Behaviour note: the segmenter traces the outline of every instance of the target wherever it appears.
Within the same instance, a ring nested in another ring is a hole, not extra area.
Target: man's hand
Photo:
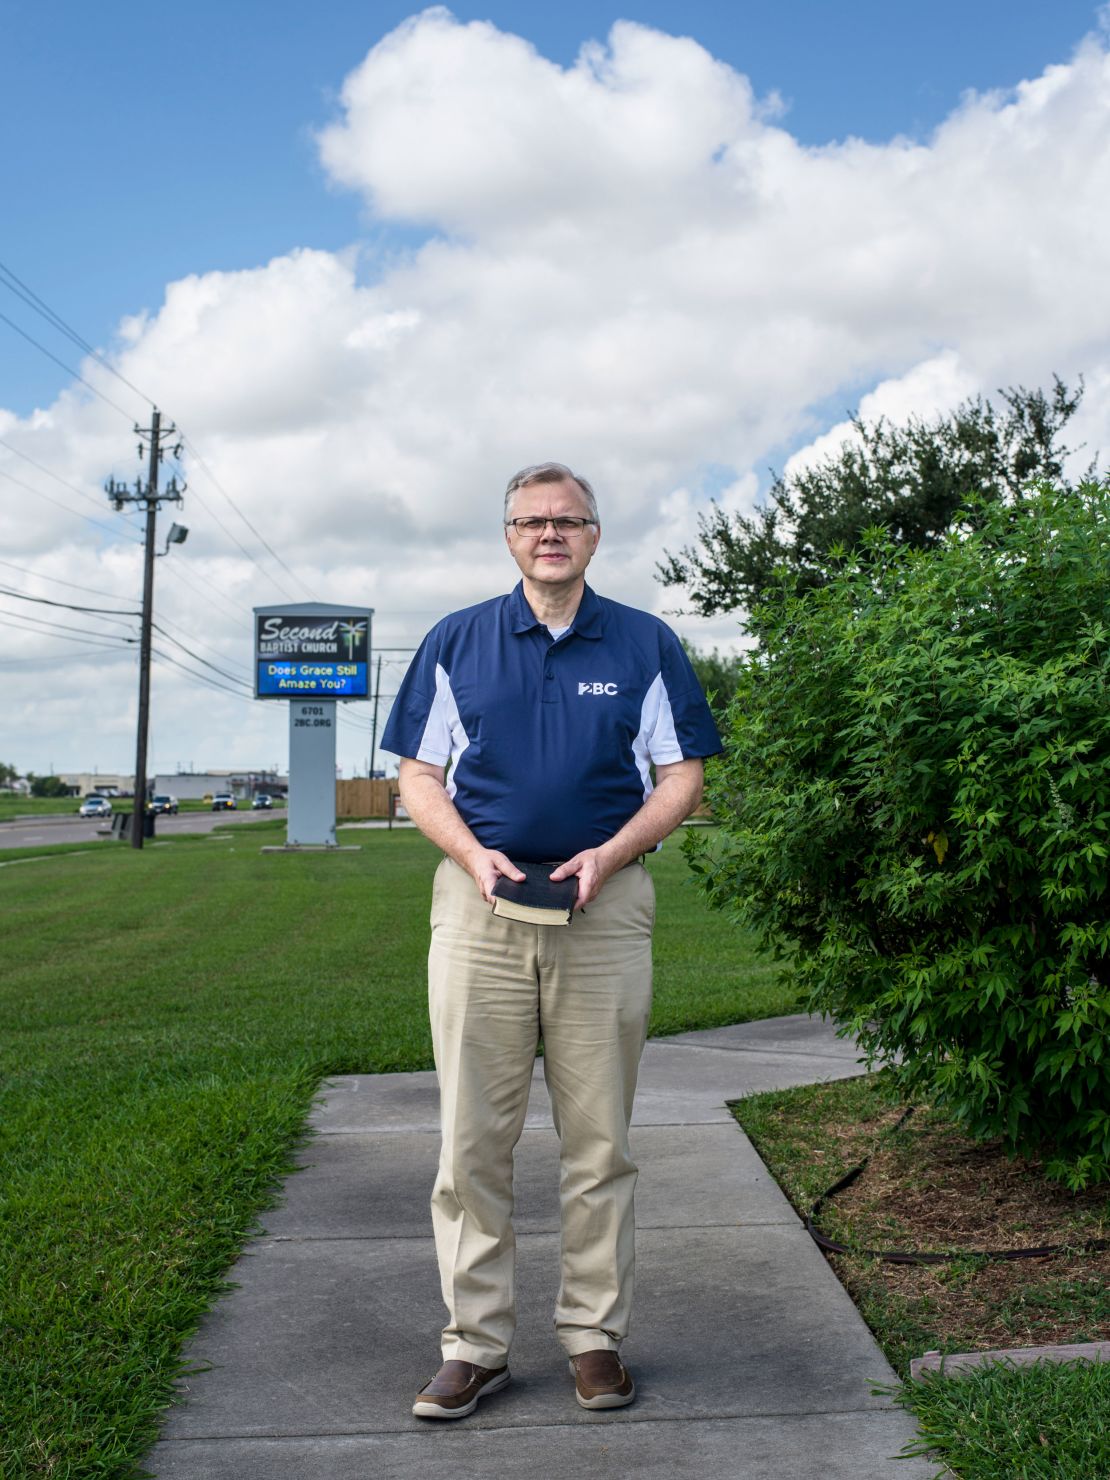
[[[549,877],[555,882],[577,875],[578,881],[578,893],[574,909],[582,909],[597,897],[603,885],[616,869],[602,857],[601,849],[588,849],[580,852],[554,870]]]
[[[493,890],[499,878],[503,876],[517,882],[523,881],[526,875],[516,867],[507,856],[500,852],[479,847],[466,857],[465,866],[475,882],[485,902],[493,904]]]

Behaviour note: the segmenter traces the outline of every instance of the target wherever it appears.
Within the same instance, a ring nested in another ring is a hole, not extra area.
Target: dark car
[[[148,812],[155,814],[177,814],[179,809],[178,798],[168,795],[155,795],[151,799],[147,807]]]
[[[273,807],[273,800],[270,794],[262,793],[257,793],[252,800],[252,809],[258,810],[265,809],[269,809]]]

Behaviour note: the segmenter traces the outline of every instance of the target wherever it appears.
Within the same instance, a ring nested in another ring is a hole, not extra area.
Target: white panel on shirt
[[[461,720],[448,675],[441,665],[436,665],[436,691],[415,759],[438,765],[445,765],[450,760],[451,771],[446,787],[448,795],[454,797],[456,789],[453,777],[456,764],[470,742]]]
[[[661,672],[655,678],[646,693],[642,704],[639,730],[633,742],[633,752],[644,790],[645,800],[653,790],[650,774],[650,764],[670,764],[684,759],[675,728],[671,706]]]

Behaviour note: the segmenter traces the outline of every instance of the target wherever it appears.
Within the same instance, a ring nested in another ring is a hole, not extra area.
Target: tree
[[[710,900],[753,927],[787,964],[810,1009],[829,1013],[874,1055],[899,1061],[894,1071],[905,1090],[939,1101],[974,1137],[1001,1137],[1010,1148],[1050,1155],[1048,1170],[1078,1187],[1110,1176],[1110,709],[1110,486],[1088,483],[1075,490],[1032,490],[1011,508],[989,495],[972,506],[972,525],[952,531],[929,550],[909,550],[878,529],[865,535],[862,553],[815,590],[796,579],[780,601],[762,602],[751,620],[760,646],[747,656],[726,725],[726,756],[709,770],[707,798],[720,827],[714,840],[687,840]]]
[[[743,668],[743,657],[738,654],[723,654],[716,647],[708,651],[699,650],[683,638],[682,644],[702,688],[705,693],[718,726],[722,724],[730,702],[736,691]]]
[[[18,778],[19,772],[15,766],[5,763],[0,763],[0,786],[8,786]]]
[[[749,516],[729,515],[717,506],[699,518],[698,543],[666,558],[657,571],[663,585],[686,587],[695,613],[711,617],[743,607],[750,610],[761,597],[779,584],[784,571],[805,588],[822,585],[836,556],[858,549],[864,530],[878,526],[899,544],[925,549],[936,545],[973,492],[986,501],[1016,501],[1031,481],[1040,477],[1061,485],[1063,462],[1071,449],[1061,446],[1060,435],[1082,401],[1083,383],[1073,392],[1056,376],[1051,393],[1019,387],[1001,391],[1002,410],[979,396],[964,402],[953,413],[927,421],[912,417],[902,426],[883,420],[868,424],[853,416],[854,436],[829,457],[787,478],[776,475],[767,504]]]

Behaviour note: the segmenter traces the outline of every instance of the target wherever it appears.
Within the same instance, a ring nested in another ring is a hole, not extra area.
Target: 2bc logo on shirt
[[[618,692],[617,684],[610,682],[589,682],[579,681],[578,686],[578,692],[580,696],[584,694],[615,696]]]

